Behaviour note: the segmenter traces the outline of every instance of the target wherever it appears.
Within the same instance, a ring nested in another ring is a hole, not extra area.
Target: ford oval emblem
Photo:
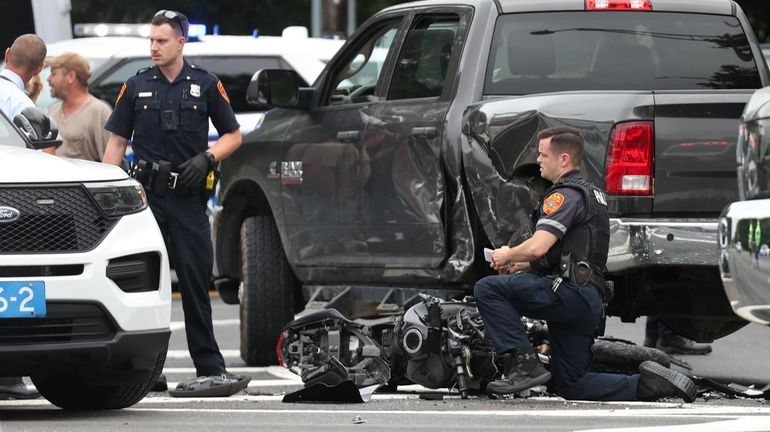
[[[7,223],[16,221],[20,216],[20,212],[16,208],[10,207],[0,206],[0,223]]]

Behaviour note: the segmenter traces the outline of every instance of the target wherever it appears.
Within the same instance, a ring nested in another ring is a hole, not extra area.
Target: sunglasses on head
[[[186,31],[182,22],[183,20],[180,13],[172,10],[160,10],[153,16],[162,16],[177,24],[182,31],[183,34],[186,38]]]

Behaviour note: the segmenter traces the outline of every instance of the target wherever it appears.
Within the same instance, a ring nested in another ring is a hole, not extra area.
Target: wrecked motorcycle
[[[472,299],[456,300],[445,300],[422,294],[413,298],[404,305],[404,313],[369,319],[349,320],[334,309],[323,309],[310,313],[287,324],[278,341],[277,352],[280,364],[298,374],[307,388],[317,385],[331,387],[346,383],[359,389],[369,388],[371,393],[382,385],[394,390],[397,385],[414,383],[430,389],[447,388],[456,390],[463,399],[471,392],[482,392],[497,373],[493,346],[485,335],[482,319]],[[622,340],[597,338],[592,348],[594,356],[593,369],[623,373],[636,373],[641,361],[654,360],[668,367],[671,358],[661,351],[636,345]],[[523,318],[530,341],[540,354],[543,362],[548,365],[548,331],[544,321]]]

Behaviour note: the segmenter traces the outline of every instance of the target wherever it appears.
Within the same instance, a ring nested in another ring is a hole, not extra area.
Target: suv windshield
[[[557,12],[503,15],[497,23],[485,81],[484,93],[490,95],[514,95],[571,90],[677,90],[700,89],[756,89],[762,87],[757,66],[739,21],[734,17],[699,14],[648,12]]]

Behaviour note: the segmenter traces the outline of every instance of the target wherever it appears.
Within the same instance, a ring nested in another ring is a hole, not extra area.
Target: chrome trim
[[[716,219],[628,219],[610,218],[610,242],[607,265],[607,269],[612,273],[623,272],[650,266],[705,265],[718,265],[717,244],[717,228],[718,224]]]
[[[761,246],[770,244],[770,230],[766,228],[770,225],[770,199],[759,199],[732,203],[725,207],[720,218],[719,239],[720,272],[726,295],[735,313],[746,320],[770,326],[770,248]],[[759,249],[748,239],[749,227],[761,219],[763,228],[760,238]]]

